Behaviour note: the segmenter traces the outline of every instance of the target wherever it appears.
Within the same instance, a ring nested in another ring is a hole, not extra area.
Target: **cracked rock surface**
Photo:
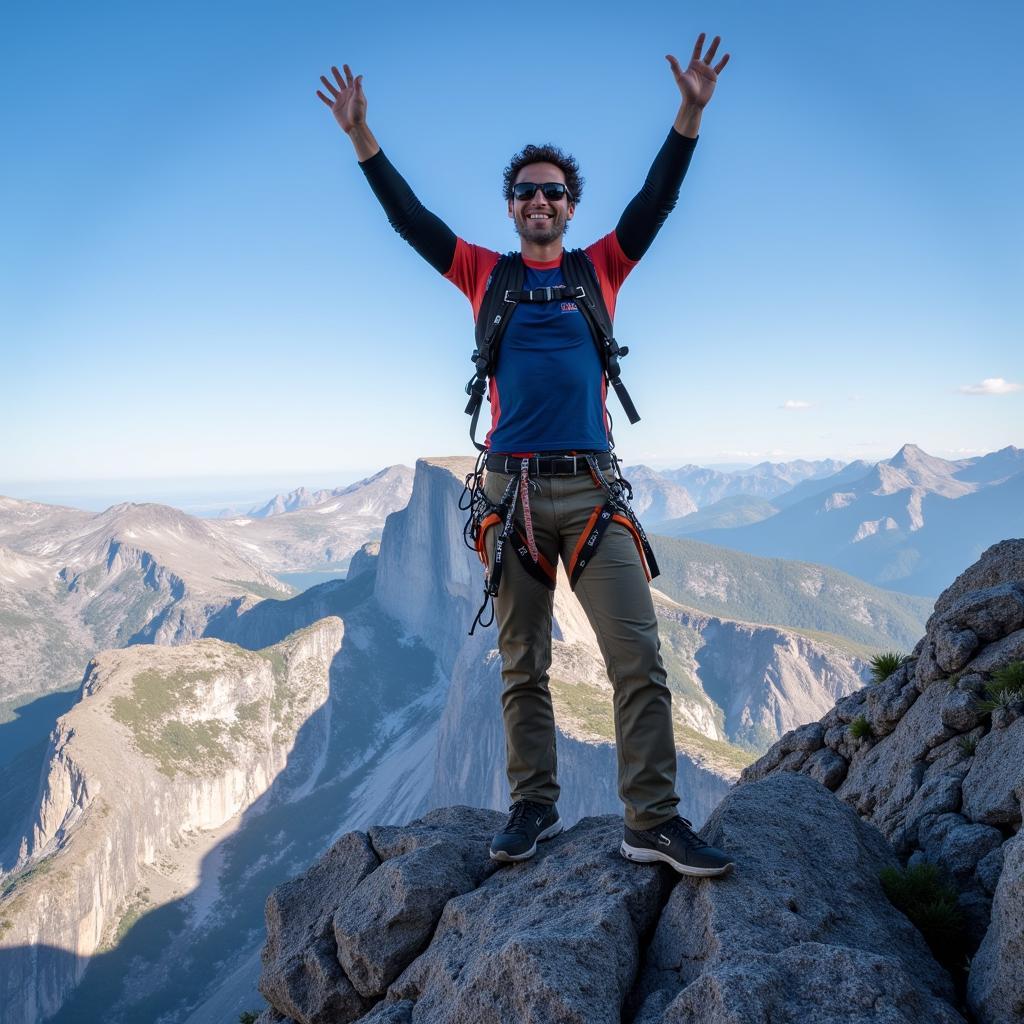
[[[919,933],[885,896],[878,877],[881,869],[898,861],[881,834],[814,780],[804,775],[781,773],[734,791],[719,805],[703,830],[710,842],[729,850],[738,858],[733,874],[713,885],[684,878],[674,887],[647,954],[637,993],[641,1003],[634,1024],[682,1024],[686,1022],[797,1022],[824,1021],[959,1022],[963,1019],[953,1008],[951,979],[934,960]]]
[[[366,1024],[501,1024],[512,1021],[558,1024],[784,1021],[963,1021],[951,1004],[953,986],[910,923],[886,899],[877,876],[881,867],[898,863],[884,838],[820,783],[804,775],[785,773],[733,790],[718,807],[701,834],[736,854],[736,870],[720,879],[683,878],[665,866],[628,863],[618,852],[623,823],[615,816],[588,818],[540,847],[534,859],[499,868],[487,859],[487,842],[504,821],[504,815],[461,806],[434,811],[413,824],[346,835],[324,858],[337,862],[342,844],[358,865],[327,894],[319,910],[304,903],[308,939],[321,956],[332,945],[339,996],[324,1018],[323,967],[302,990],[318,993],[307,1007],[277,998],[280,986],[262,987],[272,1005],[264,1022],[360,1021]],[[268,949],[288,949],[292,964],[309,964],[275,935],[269,909],[287,901],[280,888],[268,904]],[[264,954],[265,973],[278,971],[274,957]]]

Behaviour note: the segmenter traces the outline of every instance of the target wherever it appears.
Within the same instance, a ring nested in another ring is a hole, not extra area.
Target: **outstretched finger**
[[[694,47],[691,59],[700,59],[704,40],[705,38],[705,33],[701,32],[698,37]]]
[[[342,91],[347,87],[343,76],[336,66],[332,66],[331,70],[337,84]]]
[[[321,75],[320,78],[325,87],[335,98],[339,95],[339,91],[334,86],[325,76]]]
[[[710,65],[715,53],[716,52],[720,42],[720,36],[715,36],[707,53],[704,58],[704,63]]]
[[[350,68],[348,64],[343,64],[347,85],[350,87],[353,85],[353,76]]]
[[[316,95],[327,105],[333,110],[334,106],[334,102],[326,97],[320,90],[317,90]]]
[[[669,63],[672,71],[677,79],[682,76],[682,71],[678,61],[674,55],[666,55],[666,59]]]
[[[716,76],[725,67],[728,62],[730,55],[729,53],[726,53],[718,64],[714,69]]]

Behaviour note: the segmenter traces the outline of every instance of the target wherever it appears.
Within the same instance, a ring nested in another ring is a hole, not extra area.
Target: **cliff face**
[[[702,642],[693,652],[702,688],[724,710],[724,735],[733,741],[761,749],[791,729],[823,714],[839,698],[862,688],[867,665],[850,652],[790,630],[742,623],[678,609],[667,614],[699,634]]]
[[[89,666],[80,703],[57,723],[41,800],[16,872],[0,901],[0,950],[5,968],[0,979],[6,1023],[28,1022],[56,1012],[65,993],[77,983],[90,957],[110,937],[126,907],[142,898],[138,890],[142,869],[163,859],[192,832],[217,828],[256,801],[285,766],[298,730],[327,699],[329,667],[344,637],[341,620],[327,618],[275,647],[250,653],[212,639],[181,648],[136,648],[102,653]]]
[[[1020,833],[1024,800],[1024,540],[1010,540],[993,546],[943,593],[912,656],[888,678],[840,700],[826,715],[787,734],[741,776],[744,783],[791,771],[816,778],[881,831],[906,864],[935,864],[957,892],[971,959],[967,991],[972,1011],[983,1024],[999,1024],[1024,1017],[1024,980],[1019,969],[1024,955],[1024,918],[1020,911],[1024,889],[1024,838]]]
[[[482,597],[481,567],[477,556],[461,542],[466,515],[457,505],[466,474],[474,468],[470,458],[418,459],[408,507],[388,515],[380,542],[375,595],[383,610],[427,643],[445,666],[453,665],[466,638],[470,624]]]

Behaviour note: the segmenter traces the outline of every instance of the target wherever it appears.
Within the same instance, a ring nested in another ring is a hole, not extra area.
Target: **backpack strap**
[[[625,357],[629,351],[627,346],[619,346],[614,338],[612,321],[607,309],[594,266],[589,256],[581,249],[574,249],[565,253],[562,266],[567,280],[575,284],[580,292],[576,304],[589,324],[600,354],[607,379],[618,397],[630,423],[638,422],[640,417],[620,377],[619,359]]]
[[[497,361],[498,350],[509,321],[518,303],[525,277],[525,268],[520,253],[510,252],[500,256],[488,279],[476,324],[476,347],[471,356],[476,371],[465,387],[469,399],[465,411],[471,417],[470,430],[471,441],[480,453],[486,450],[486,446],[476,441],[475,434],[488,376],[492,374]]]

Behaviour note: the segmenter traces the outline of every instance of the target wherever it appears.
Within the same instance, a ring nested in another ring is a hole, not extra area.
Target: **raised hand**
[[[698,37],[687,69],[683,71],[677,59],[671,55],[666,56],[686,105],[701,109],[707,105],[713,94],[718,75],[726,65],[730,56],[727,52],[713,69],[711,64],[720,42],[720,36],[714,37],[706,55],[702,59],[701,52],[706,34],[702,32]]]
[[[362,74],[354,78],[348,65],[343,63],[344,76],[333,65],[331,69],[335,80],[333,84],[326,76],[321,76],[321,81],[330,94],[330,98],[318,89],[316,94],[331,110],[340,127],[348,134],[355,127],[366,124],[367,101],[362,86]]]

